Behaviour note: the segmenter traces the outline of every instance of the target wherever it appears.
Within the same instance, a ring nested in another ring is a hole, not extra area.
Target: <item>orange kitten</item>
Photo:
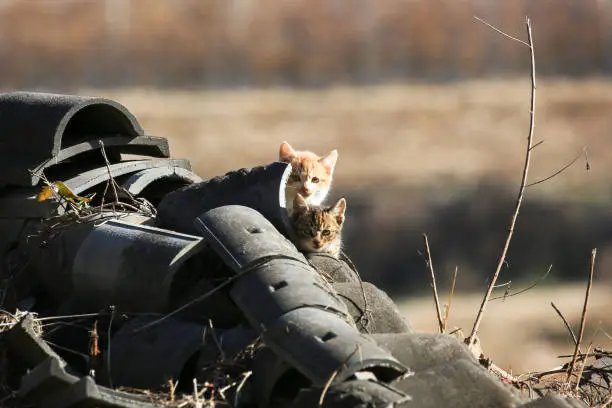
[[[320,205],[323,201],[329,192],[331,185],[333,173],[338,157],[338,150],[333,150],[323,157],[321,157],[310,151],[296,151],[287,142],[283,142],[280,147],[279,156],[279,161],[290,163],[292,167],[292,173],[287,182],[286,193],[286,210],[291,213],[293,209],[293,201],[298,193],[302,195],[308,204]]]
[[[293,210],[291,218],[294,231],[297,239],[295,244],[298,249],[303,252],[317,252],[326,253],[338,258],[340,252],[342,243],[341,238],[341,232],[345,217],[346,201],[344,198],[339,199],[333,206],[326,208],[308,204],[302,195],[298,193],[293,203]]]

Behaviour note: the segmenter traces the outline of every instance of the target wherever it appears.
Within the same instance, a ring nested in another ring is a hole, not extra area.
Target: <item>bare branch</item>
[[[585,368],[586,362],[584,361],[581,367],[581,369],[579,373],[578,373],[575,389],[577,392],[580,384],[580,379],[582,376]],[[592,347],[592,343],[590,343],[587,349],[586,354],[588,356]],[[584,359],[585,361],[587,357],[585,357]]]
[[[490,301],[496,300],[499,299],[504,299],[521,294],[530,290],[537,286],[538,284],[547,278],[547,277],[550,273],[552,269],[552,263],[547,270],[541,278],[528,287],[519,291],[512,293],[505,293],[504,295],[495,297],[490,299]]]
[[[500,378],[505,380],[510,381],[516,384],[518,383],[522,383],[522,382],[519,378],[514,376],[492,362],[489,367],[489,370],[495,374]]]
[[[599,358],[597,357],[605,356],[609,357],[610,356],[610,352],[605,352],[597,351],[599,352],[588,353],[584,353],[580,352],[579,351],[577,360],[583,360],[592,357]],[[559,358],[573,358],[573,354],[569,354],[571,355],[559,355],[555,357]],[[567,370],[566,368],[565,373]]]
[[[533,150],[537,147],[544,143],[546,141],[544,140],[540,140],[540,141],[532,145],[531,150]]]
[[[208,325],[211,330],[211,335],[215,343],[220,354],[221,360],[221,361],[225,361],[226,359],[225,353],[218,338],[214,328],[213,323],[211,319],[208,320]]]
[[[575,346],[576,345],[578,344],[578,341],[575,334],[573,330],[559,309],[556,306],[552,301],[551,305],[560,317],[571,336]],[[581,353],[580,349],[579,352]]]
[[[529,184],[525,187],[530,187],[539,184],[543,183],[555,177],[563,172],[569,168],[584,155],[585,155],[586,158],[586,146],[581,153],[577,155],[574,159],[564,166],[559,170],[551,175],[545,178]],[[587,161],[587,167],[591,167],[588,164],[588,158]]]
[[[512,282],[512,280],[509,280],[511,281],[506,282],[496,285],[494,285],[494,289],[500,288],[503,287],[510,287],[510,286]]]
[[[347,362],[352,358],[352,356],[358,352],[362,352],[359,344],[357,344],[355,350],[350,353],[343,361],[337,369],[331,374],[324,387],[321,394],[318,402],[318,406],[321,407],[323,406],[324,399],[328,390],[335,378],[343,367],[345,367]]]
[[[142,326],[138,328],[133,330],[133,334],[137,333],[161,322],[174,315],[198,302],[200,302],[209,297],[216,292],[226,286],[233,282],[240,277],[251,270],[247,268],[237,274],[230,277],[218,285],[214,287],[205,293],[199,296],[179,307],[157,319]]]
[[[198,386],[196,378],[193,378],[192,380],[193,386],[193,390],[195,405],[196,407],[201,405],[199,401],[199,393]]]
[[[475,16],[473,16],[473,18],[492,29],[502,35],[510,39],[518,42],[529,47],[531,47],[531,42],[529,43],[526,42],[508,34],[499,29],[483,20]]]
[[[102,140],[98,140],[101,149],[101,153],[105,162],[106,167],[108,176],[107,184],[104,191],[104,195],[105,195],[107,191],[109,183],[112,188],[115,200],[114,203],[120,202],[119,201],[118,193],[114,181],[111,170],[111,166],[106,153],[103,141]],[[104,200],[104,196],[101,199]],[[114,211],[114,206],[113,209]]]
[[[448,305],[447,305],[443,322],[443,329],[442,333],[444,333],[446,329],[452,303],[452,300],[455,288],[456,281],[458,270],[458,266],[456,266],[454,271],[452,283],[449,295]]]
[[[589,277],[587,285],[584,303],[582,312],[580,329],[577,341],[575,348],[573,357],[572,361],[567,377],[567,381],[569,381],[575,370],[575,365],[581,341],[582,341],[586,319],[588,303],[590,295],[590,291],[592,284],[594,272],[594,268],[597,250],[598,249],[594,248],[591,253],[590,266]]]
[[[427,257],[427,265],[430,272],[431,283],[435,304],[440,333],[444,333],[444,325],[442,317],[437,289],[434,269],[433,266],[430,249],[427,235],[423,234],[426,249]]]
[[[114,305],[110,305],[110,313],[111,311],[107,332],[107,343],[106,352],[104,358],[106,361],[106,367],[108,379],[107,379],[109,384],[112,389],[113,385],[111,373],[112,373],[111,368],[111,349],[112,327],[113,321],[115,314],[116,309]]]
[[[530,112],[530,122],[522,178],[518,194],[515,205],[515,209],[511,219],[507,237],[498,264],[484,296],[479,310],[470,335],[465,340],[466,344],[472,346],[484,313],[487,304],[492,292],[494,286],[498,278],[506,257],[514,231],[515,226],[519,213],[527,183],[528,173],[530,164],[535,124],[535,108],[536,88],[535,65],[535,58],[531,25],[531,21],[527,17],[526,24],[526,28],[531,61],[531,89]]]

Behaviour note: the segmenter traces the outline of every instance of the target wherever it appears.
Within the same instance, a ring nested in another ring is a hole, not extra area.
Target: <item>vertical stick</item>
[[[449,295],[448,306],[447,306],[443,322],[443,333],[446,331],[448,319],[449,316],[452,303],[452,300],[455,288],[456,280],[458,271],[458,267],[456,265],[454,272],[453,278],[450,291],[449,290]]]
[[[590,295],[590,291],[592,284],[594,272],[594,267],[597,250],[598,249],[594,248],[591,253],[589,278],[587,285],[584,303],[582,313],[581,320],[580,329],[577,341],[575,345],[575,348],[571,366],[567,377],[567,381],[569,381],[574,372],[578,353],[583,336],[585,323],[586,322],[587,308]],[[576,380],[579,382],[579,379]]]
[[[536,90],[535,67],[535,59],[532,34],[531,21],[527,17],[526,26],[528,40],[527,44],[529,47],[531,59],[531,90],[530,113],[530,122],[522,179],[515,205],[515,209],[511,219],[507,237],[496,269],[490,282],[482,302],[472,329],[470,336],[465,339],[465,343],[469,345],[473,344],[487,304],[506,258],[507,253],[512,238],[522,202],[527,181],[532,149],[535,123],[535,104]],[[516,40],[522,43],[524,41]]]
[[[430,249],[427,235],[423,234],[424,239],[426,248],[428,263],[428,268],[430,272],[431,283],[432,287],[435,304],[440,333],[444,333],[444,325],[442,317],[437,289],[434,269],[433,266]]]

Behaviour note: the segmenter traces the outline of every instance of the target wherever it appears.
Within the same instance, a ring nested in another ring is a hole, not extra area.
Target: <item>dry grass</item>
[[[573,341],[560,319],[550,305],[551,300],[559,307],[573,329],[577,333],[584,299],[584,285],[566,285],[546,288],[537,288],[515,297],[490,302],[479,332],[484,352],[495,364],[515,373],[549,369],[565,363],[568,359],[560,359],[555,356],[571,354],[574,347]],[[585,335],[583,343],[608,349],[612,349],[612,339],[606,335],[612,332],[612,316],[609,312],[612,307],[612,300],[609,295],[609,286],[596,283],[592,289]],[[417,298],[397,301],[400,310],[417,331],[436,333],[437,329],[435,309],[430,295]],[[449,320],[449,330],[459,326],[465,332],[470,330],[482,297],[480,293],[467,294],[455,293]]]
[[[217,175],[234,168],[253,166],[275,160],[279,143],[286,139],[299,148],[309,148],[321,153],[336,147],[340,153],[336,182],[337,187],[365,189],[382,182],[391,187],[401,185],[439,185],[469,183],[484,177],[517,184],[524,153],[522,140],[526,132],[530,84],[527,78],[512,80],[471,81],[448,85],[392,85],[356,88],[340,87],[314,91],[299,91],[284,89],[245,91],[218,91],[164,92],[151,89],[111,90],[81,90],[87,94],[95,94],[116,99],[133,111],[149,134],[170,137],[173,156],[189,158],[198,173],[205,177]],[[612,124],[612,80],[593,79],[584,81],[544,80],[538,84],[538,128],[535,141],[546,140],[535,150],[531,181],[549,176],[574,157],[587,144],[593,170],[586,175],[582,161],[554,180],[529,190],[548,195],[558,193],[568,196],[587,190],[606,195],[609,190],[600,183],[607,181],[612,157],[609,134]]]

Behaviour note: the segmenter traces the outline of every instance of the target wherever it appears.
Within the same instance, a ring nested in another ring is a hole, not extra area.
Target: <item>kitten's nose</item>
[[[320,240],[316,239],[313,242],[314,245],[317,249],[321,247],[322,245]]]
[[[302,189],[303,193],[307,195],[310,195],[312,191],[311,189],[305,186]]]

